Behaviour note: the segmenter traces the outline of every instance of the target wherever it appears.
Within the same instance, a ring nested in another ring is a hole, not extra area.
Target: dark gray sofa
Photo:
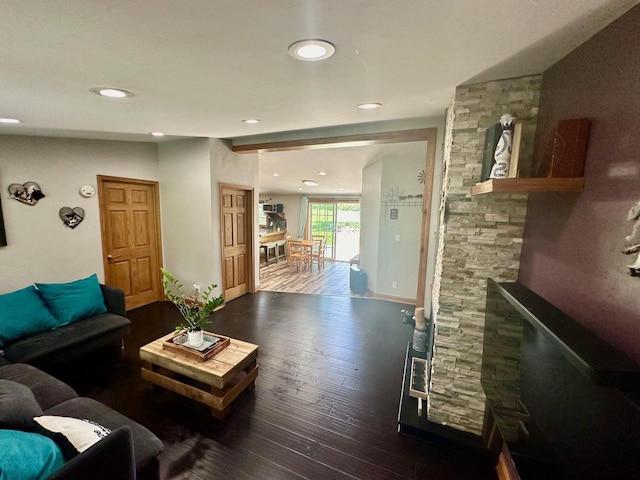
[[[80,356],[97,348],[121,342],[125,336],[129,334],[130,322],[126,317],[124,292],[117,288],[106,285],[100,285],[102,292],[107,312],[57,328],[22,338],[7,344],[3,348],[5,359],[12,363],[27,363],[46,370]]]
[[[6,364],[0,367],[0,379],[18,383],[27,386],[33,394],[44,415],[64,416],[90,420],[111,429],[112,433],[68,462],[50,478],[54,480],[78,480],[82,479],[103,480],[136,480],[159,479],[158,456],[163,449],[163,444],[154,434],[141,425],[101,403],[89,398],[79,397],[73,389],[64,383],[30,365],[22,364]]]

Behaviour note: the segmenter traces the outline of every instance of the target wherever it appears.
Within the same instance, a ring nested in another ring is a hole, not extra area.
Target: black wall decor
[[[1,200],[0,201],[0,247],[7,246],[6,235],[3,218]]]

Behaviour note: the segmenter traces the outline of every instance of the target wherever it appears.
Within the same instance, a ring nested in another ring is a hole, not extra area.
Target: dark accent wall
[[[636,6],[549,69],[544,72],[534,157],[539,161],[548,151],[547,144],[549,136],[559,119],[589,117],[593,120],[586,162],[584,191],[580,194],[531,194],[529,198],[519,278],[521,282],[635,360],[640,364],[640,277],[629,276],[627,267],[637,256],[620,253],[626,244],[625,237],[631,233],[633,224],[625,219],[629,210],[640,198],[640,6]]]

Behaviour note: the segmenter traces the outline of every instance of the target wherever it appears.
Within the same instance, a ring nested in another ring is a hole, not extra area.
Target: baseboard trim
[[[372,298],[390,301],[394,302],[407,304],[416,305],[416,298],[410,298],[398,297],[380,294],[378,294],[367,288],[368,298]]]

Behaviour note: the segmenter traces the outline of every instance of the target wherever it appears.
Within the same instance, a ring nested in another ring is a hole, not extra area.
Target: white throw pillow
[[[40,427],[37,432],[53,439],[61,449],[67,460],[69,460],[90,447],[112,432],[108,429],[90,420],[58,416],[40,416],[33,419],[36,425]]]

